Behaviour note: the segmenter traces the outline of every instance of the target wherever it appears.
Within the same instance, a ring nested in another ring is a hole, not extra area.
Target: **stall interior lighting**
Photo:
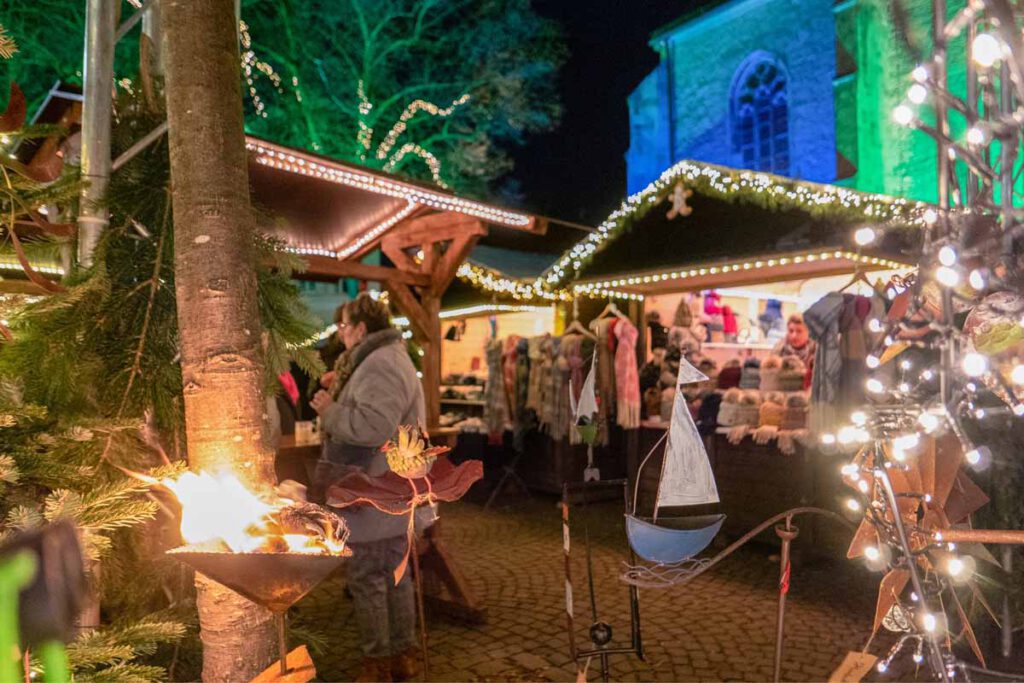
[[[39,273],[53,275],[64,276],[64,269],[56,265],[50,265],[35,263],[31,263],[32,269]],[[23,268],[17,260],[11,259],[4,259],[0,258],[0,270],[23,272]]]
[[[583,283],[574,285],[573,291],[578,294],[597,294],[623,287],[632,287],[652,284],[665,281],[677,281],[710,275],[725,274],[743,271],[837,259],[844,259],[881,269],[910,269],[914,266],[883,258],[864,255],[848,251],[836,250],[832,251],[811,252],[795,255],[768,258],[675,270],[639,276],[624,277],[595,282]]]

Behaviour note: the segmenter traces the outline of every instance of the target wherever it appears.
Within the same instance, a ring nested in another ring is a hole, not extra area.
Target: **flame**
[[[176,478],[155,479],[141,474],[128,472],[132,476],[165,488],[174,494],[181,506],[181,536],[188,545],[224,544],[231,552],[291,552],[307,554],[344,554],[345,548],[344,537],[330,538],[330,533],[316,534],[316,520],[327,519],[329,528],[340,525],[344,532],[344,522],[322,509],[275,495],[269,498],[261,497],[251,491],[230,471],[194,472],[188,471]],[[314,507],[314,515],[304,517],[299,513]],[[311,533],[293,533],[308,528]],[[308,521],[315,522],[306,527]]]
[[[185,472],[177,480],[165,479],[160,482],[175,495],[182,507],[181,535],[188,544],[198,544],[221,540],[235,552],[252,552],[262,544],[267,516],[275,509],[246,489],[236,477],[228,472],[211,473],[203,471],[199,473]]]

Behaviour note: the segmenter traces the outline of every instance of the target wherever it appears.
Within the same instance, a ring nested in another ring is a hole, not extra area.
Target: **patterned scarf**
[[[374,351],[382,347],[402,340],[401,333],[395,328],[386,328],[366,335],[362,341],[353,347],[342,352],[336,361],[334,367],[335,375],[330,385],[329,392],[333,400],[337,401],[343,389],[360,363]]]

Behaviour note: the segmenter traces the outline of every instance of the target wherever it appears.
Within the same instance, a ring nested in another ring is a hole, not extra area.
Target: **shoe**
[[[392,681],[391,668],[391,658],[385,657],[363,657],[359,673],[355,679],[355,683],[389,683]]]
[[[419,648],[410,648],[397,655],[393,655],[390,660],[390,668],[391,680],[396,681],[408,681],[418,677],[421,671],[421,654]]]

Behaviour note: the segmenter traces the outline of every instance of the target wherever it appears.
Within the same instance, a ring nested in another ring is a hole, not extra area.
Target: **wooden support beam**
[[[487,228],[481,220],[452,212],[441,212],[404,221],[391,230],[383,240],[402,248],[413,247],[421,247],[424,243],[448,241],[462,235],[475,235],[482,236],[487,234]]]
[[[428,342],[432,325],[425,310],[408,285],[395,282],[386,283],[386,289],[390,300],[394,302],[398,309],[409,319],[412,332],[417,343]]]
[[[383,252],[394,264],[397,269],[411,273],[422,273],[424,272],[414,260],[406,253],[404,249],[395,244],[385,241],[381,243],[381,248]]]
[[[410,272],[396,268],[390,268],[360,263],[355,261],[341,260],[324,256],[310,255],[304,257],[309,265],[309,272],[313,274],[352,278],[367,281],[375,281],[384,283],[393,282],[409,285],[424,287],[429,287],[432,281],[428,275]]]
[[[437,266],[432,271],[431,295],[439,298],[443,295],[454,278],[459,267],[466,259],[479,239],[478,235],[461,235],[452,240]]]
[[[441,353],[441,328],[439,315],[441,302],[440,297],[426,292],[422,297],[420,303],[428,323],[427,335],[421,343],[424,353],[422,357],[422,378],[425,402],[427,427],[429,431],[438,427],[440,416]]]

